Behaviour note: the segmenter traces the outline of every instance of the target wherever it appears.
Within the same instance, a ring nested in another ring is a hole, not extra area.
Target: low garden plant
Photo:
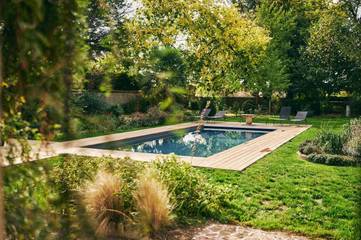
[[[173,219],[173,213],[172,215],[173,205],[170,199],[170,195],[168,191],[168,187],[160,180],[158,171],[151,167],[147,167],[138,175],[137,180],[137,186],[134,192],[134,199],[137,212],[135,218],[139,231],[146,236],[155,234],[162,230],[166,227],[170,225]]]
[[[118,104],[112,105],[108,103],[104,100],[104,96],[94,93],[86,93],[86,94],[74,97],[70,123],[70,135],[65,136],[59,133],[55,140],[68,140],[76,138],[87,137],[126,131],[133,130],[140,128],[157,126],[167,124],[193,120],[192,116],[185,114],[181,111],[177,113],[171,113],[160,110],[159,106],[148,107],[144,112],[137,111],[126,114],[122,106]],[[95,107],[91,107],[92,110],[88,111],[90,105]]]
[[[139,239],[146,236],[154,236],[166,229],[171,223],[178,224],[184,224],[191,219],[202,218],[210,218],[222,220],[222,211],[227,205],[227,192],[207,182],[205,175],[193,168],[190,164],[179,161],[176,157],[162,158],[150,164],[145,164],[128,159],[96,158],[65,155],[55,159],[26,164],[13,169],[7,175],[6,181],[7,185],[6,192],[8,201],[17,202],[21,199],[25,201],[25,209],[33,209],[37,211],[33,213],[44,218],[29,230],[22,220],[18,222],[17,218],[26,219],[31,218],[31,212],[11,209],[7,209],[8,233],[16,239],[28,238],[25,236],[40,236],[36,234],[53,234],[63,237],[61,229],[72,229],[71,233],[84,237],[95,233],[99,237],[123,237],[131,239]],[[11,184],[18,176],[17,171],[25,169],[30,174],[37,174],[35,186],[24,183],[16,186],[22,187],[25,194],[23,198],[19,198],[17,192],[11,191],[16,187]],[[39,202],[44,191],[54,199],[49,202],[45,199]],[[89,226],[88,232],[83,230],[83,226]],[[32,200],[25,198],[31,196]],[[62,221],[63,217],[68,221]],[[54,225],[50,224],[54,220]],[[35,166],[31,167],[25,165]]]
[[[349,124],[345,124],[341,132],[335,132],[329,129],[322,129],[316,138],[312,140],[308,140],[302,143],[299,148],[300,153],[305,155],[306,159],[312,162],[325,164],[329,165],[346,166],[361,166],[361,119],[352,119]]]
[[[128,216],[123,212],[124,206],[123,199],[121,195],[123,184],[119,178],[112,174],[103,171],[99,171],[93,181],[89,182],[86,184],[82,193],[83,200],[88,212],[92,217],[97,234],[103,236],[111,236],[115,237],[120,235],[122,233],[124,228],[122,224],[128,220]]]

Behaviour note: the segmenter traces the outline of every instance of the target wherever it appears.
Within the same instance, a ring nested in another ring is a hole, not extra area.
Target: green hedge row
[[[360,160],[357,159],[353,157],[341,155],[332,154],[320,153],[312,153],[308,155],[307,154],[307,159],[311,162],[329,165],[340,166],[360,166]]]

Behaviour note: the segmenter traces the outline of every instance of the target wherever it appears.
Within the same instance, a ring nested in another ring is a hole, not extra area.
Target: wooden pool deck
[[[241,171],[248,167],[283,144],[287,142],[310,127],[310,125],[289,125],[267,124],[253,124],[251,127],[243,123],[231,122],[216,122],[205,122],[205,126],[232,127],[253,128],[272,129],[273,131],[244,143],[208,157],[178,156],[182,160],[188,162],[194,166],[201,167],[214,168]],[[129,157],[134,160],[149,162],[165,155],[146,153],[97,149],[85,146],[138,137],[170,131],[176,130],[180,130],[192,127],[196,127],[199,123],[195,122],[158,127],[128,132],[107,135],[96,137],[86,138],[64,142],[50,142],[47,146],[43,146],[38,142],[32,140],[31,145],[33,148],[30,160],[35,160],[55,156],[59,154],[69,154],[98,157],[105,156],[116,158],[120,158]]]

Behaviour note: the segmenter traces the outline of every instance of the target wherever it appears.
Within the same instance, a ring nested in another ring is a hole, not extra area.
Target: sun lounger
[[[214,116],[208,116],[207,119],[220,119],[225,117],[225,115],[226,111],[221,111],[217,112]]]
[[[291,107],[281,107],[280,113],[279,117],[270,118],[273,120],[288,120],[290,119],[291,111]]]
[[[202,110],[199,116],[194,116],[198,118],[203,118],[203,119],[207,118],[211,111],[211,109],[206,108]]]
[[[307,111],[298,111],[294,119],[291,119],[291,121],[296,122],[300,122],[305,121],[308,113]]]

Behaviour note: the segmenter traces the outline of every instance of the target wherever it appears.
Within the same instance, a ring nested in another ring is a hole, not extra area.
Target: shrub
[[[343,147],[343,151],[348,155],[353,156],[359,158],[361,158],[361,136],[354,136],[348,140],[344,145]]]
[[[164,184],[159,181],[157,174],[155,170],[150,168],[146,168],[138,177],[137,189],[134,194],[135,204],[137,208],[138,214],[138,221],[139,225],[146,235],[150,234],[155,233],[159,231],[171,223],[171,215],[172,205],[171,207],[168,191]]]
[[[143,171],[144,167],[143,163],[135,161],[129,158],[118,159],[108,158],[102,158],[100,163],[101,167],[108,171],[113,173],[120,178],[123,184],[121,192],[122,197],[124,205],[124,209],[128,212],[135,212],[136,210],[134,204],[134,200],[133,193],[137,187],[136,179],[138,174]]]
[[[127,103],[123,104],[124,113],[129,114],[131,114],[138,111],[139,106],[137,105],[139,105],[137,100],[132,100]]]
[[[98,170],[99,163],[97,159],[89,157],[85,157],[69,155],[63,155],[55,164],[53,170],[52,177],[55,183],[62,187],[65,190],[75,190],[82,186],[85,181],[91,180]]]
[[[119,128],[121,124],[121,121],[117,118],[110,115],[89,115],[83,117],[82,120],[81,129],[80,127],[79,131],[93,132],[106,131],[113,131]]]
[[[151,125],[155,125],[162,124],[164,123],[168,115],[163,111],[160,110],[159,107],[155,107],[157,106],[149,108],[147,112],[146,117]]]
[[[49,181],[48,176],[52,174],[49,160],[40,160],[32,163],[26,163],[3,168],[4,174],[4,196],[5,208],[6,230],[8,240],[29,239],[45,239],[45,236],[51,236],[55,231],[59,231],[59,219],[55,213],[57,209],[54,210],[55,203],[59,198],[57,189],[53,187],[53,182]]]
[[[124,114],[124,110],[122,106],[119,104],[114,104],[116,105],[111,105],[108,110],[111,114],[117,117],[118,117]]]
[[[337,133],[329,131],[322,131],[315,140],[311,141],[306,141],[300,145],[299,150],[302,153],[308,155],[308,159],[313,162],[321,163],[331,165],[360,165],[361,161],[361,119],[352,119],[349,124],[345,125],[343,130],[341,133]]]
[[[199,113],[194,113],[196,112],[188,110],[184,110],[184,119],[182,120],[187,121],[195,121],[193,120],[197,119],[197,114]]]
[[[120,120],[126,127],[138,127],[147,126],[146,116],[144,113],[138,112],[136,112],[128,116],[121,117]]]
[[[302,143],[299,147],[299,151],[303,154],[308,155],[312,153],[321,153],[322,151],[322,149],[313,141],[306,140],[306,141]]]
[[[319,163],[328,165],[341,166],[355,166],[359,165],[359,162],[354,158],[349,156],[330,154],[324,154],[326,153],[321,154],[313,153],[309,155],[308,154],[307,159],[310,161],[315,163]]]
[[[355,119],[351,120],[349,124],[347,124],[344,128],[344,135],[346,140],[344,145],[343,147],[343,151],[348,155],[354,156],[358,158],[361,158],[361,118],[357,119]]]
[[[340,134],[335,133],[330,131],[322,130],[321,132],[315,140],[315,144],[316,144],[322,148],[325,152],[333,154],[341,154],[342,152],[344,140],[344,137]]]
[[[100,93],[96,93],[87,91],[84,91],[84,92],[74,100],[75,105],[79,107],[83,110],[84,113],[89,114],[93,114],[106,113],[110,107],[110,103],[109,105],[105,100],[104,95]]]
[[[125,126],[130,127],[136,127],[155,126],[164,123],[168,115],[164,112],[160,111],[158,107],[153,107],[149,109],[147,113],[136,112],[131,114],[130,116],[125,116],[121,118],[120,119],[120,120]]]
[[[94,180],[94,181],[88,183],[88,184],[82,193],[84,201],[86,208],[89,213],[96,221],[96,233],[100,235],[107,236],[116,236],[122,233],[123,225],[128,219],[127,215],[124,211],[122,199],[120,194],[122,186],[119,178],[112,175],[103,171],[99,171]]]
[[[222,206],[228,204],[227,188],[221,190],[208,183],[204,175],[203,175],[189,164],[181,161],[178,161],[176,157],[172,156],[167,158],[158,159],[152,163],[152,166],[159,171],[161,180],[168,186],[169,191],[171,194],[171,199],[174,204],[174,211],[178,218],[189,216],[196,216],[220,218],[222,217]]]

